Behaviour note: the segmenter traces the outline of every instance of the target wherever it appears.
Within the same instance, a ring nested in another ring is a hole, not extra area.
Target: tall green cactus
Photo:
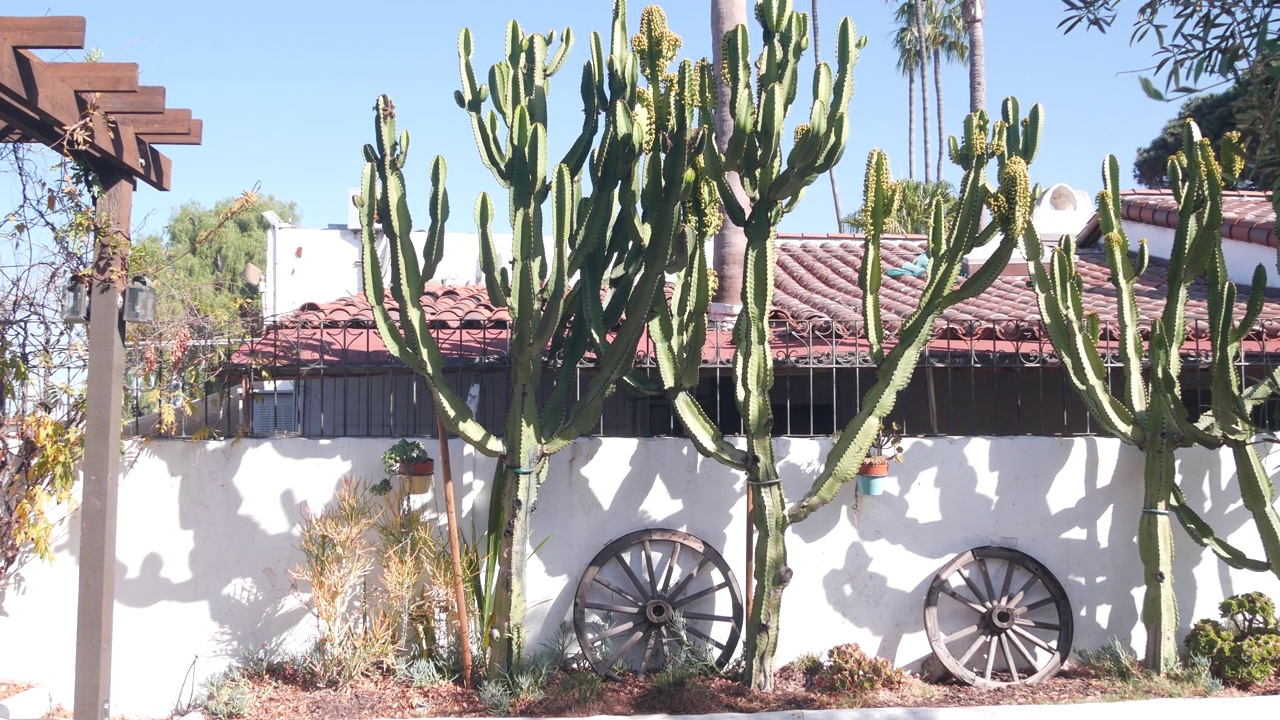
[[[705,260],[698,249],[687,264],[690,274],[653,322],[661,380],[687,433],[701,453],[745,472],[754,507],[752,521],[756,529],[754,602],[746,633],[744,681],[758,689],[771,690],[782,594],[793,573],[786,563],[785,530],[830,502],[840,487],[854,478],[882,419],[890,412],[928,342],[940,311],[983,291],[998,275],[1011,254],[1032,207],[1026,167],[1036,154],[1041,123],[1039,106],[1022,121],[1015,101],[1006,102],[1004,120],[991,124],[984,112],[967,119],[963,144],[953,144],[953,159],[966,170],[961,186],[961,213],[949,229],[938,207],[929,246],[932,272],[916,312],[907,320],[891,351],[884,353],[877,293],[880,281],[879,242],[898,197],[884,153],[874,150],[868,163],[864,213],[869,219],[861,281],[868,338],[882,370],[863,402],[863,411],[849,423],[826,459],[823,470],[806,496],[788,511],[773,453],[770,391],[774,380],[768,321],[774,282],[774,244],[779,220],[797,204],[805,188],[840,159],[848,134],[847,110],[852,91],[852,69],[862,44],[847,17],[839,25],[836,74],[820,63],[813,74],[810,122],[796,129],[790,151],[783,152],[784,120],[797,95],[799,61],[808,41],[808,16],[792,10],[790,0],[758,0],[756,8],[764,43],[753,74],[746,28],[739,26],[724,37],[721,73],[729,88],[735,123],[724,154],[709,150],[706,168],[717,183],[727,219],[744,228],[748,243],[743,271],[742,310],[733,329],[736,398],[745,426],[746,451],[729,444],[690,395],[697,378],[690,369],[700,361],[704,336],[699,334],[706,313]],[[997,238],[997,226],[1007,230],[989,262],[961,286],[955,287],[965,255]],[[741,205],[726,181],[725,172],[739,172],[749,205]],[[1000,187],[994,195],[984,170],[994,157],[1001,168]],[[990,205],[998,224],[981,228],[982,206]]]
[[[1147,632],[1146,665],[1157,672],[1176,663],[1178,621],[1172,570],[1173,541],[1170,514],[1178,518],[1190,536],[1232,566],[1280,573],[1280,519],[1273,508],[1274,490],[1249,442],[1253,434],[1247,404],[1263,387],[1243,393],[1233,361],[1262,307],[1266,271],[1258,266],[1246,311],[1239,323],[1234,322],[1236,287],[1227,278],[1221,240],[1223,170],[1191,121],[1184,131],[1184,151],[1169,161],[1169,175],[1180,213],[1168,267],[1167,295],[1161,317],[1152,319],[1145,356],[1133,283],[1148,265],[1146,241],[1141,239],[1135,264],[1129,257],[1130,244],[1120,221],[1119,164],[1113,155],[1104,164],[1104,189],[1099,195],[1099,222],[1116,293],[1119,355],[1123,365],[1123,395],[1111,393],[1099,349],[1099,322],[1096,314],[1085,315],[1082,302],[1083,284],[1074,267],[1075,242],[1066,236],[1045,265],[1042,244],[1033,227],[1028,226],[1023,237],[1046,331],[1071,381],[1093,415],[1109,433],[1144,453],[1144,495],[1138,535],[1146,588],[1142,616]],[[1175,478],[1175,450],[1193,446],[1218,447],[1229,444],[1235,454],[1241,491],[1261,533],[1268,561],[1253,560],[1220,538],[1189,505]],[[1212,361],[1212,415],[1199,424],[1192,422],[1181,398],[1181,347],[1184,341],[1185,307],[1190,286],[1200,276],[1208,284]]]
[[[392,101],[381,96],[375,109],[376,146],[368,146],[360,199],[366,286],[378,325],[391,353],[424,377],[446,427],[487,455],[499,458],[491,491],[486,579],[491,671],[506,670],[518,650],[525,612],[524,573],[529,545],[529,520],[551,456],[594,427],[615,384],[631,369],[655,297],[659,297],[674,247],[684,242],[684,203],[694,190],[693,165],[708,143],[697,69],[686,60],[673,75],[667,73],[680,39],[668,30],[660,9],[645,9],[639,38],[628,44],[625,1],[615,1],[609,56],[594,33],[580,88],[586,119],[576,140],[548,177],[547,102],[550,78],[562,66],[573,36],[567,29],[556,52],[548,52],[556,34],[526,34],[514,20],[508,26],[505,58],[490,69],[487,84],[478,84],[471,60],[471,33],[465,28],[458,39],[462,86],[454,97],[470,118],[482,161],[509,194],[509,218],[513,232],[511,265],[499,267],[491,229],[494,211],[489,195],[482,194],[474,207],[489,302],[510,312],[511,395],[502,435],[483,426],[445,382],[442,357],[418,300],[442,257],[445,222],[449,212],[443,159],[435,158],[431,179],[430,223],[420,265],[409,237],[411,225],[402,171],[409,140],[407,132],[397,137]],[[398,305],[398,325],[388,311],[375,241],[378,221],[392,248],[390,290]],[[585,392],[574,394],[577,368],[590,351],[595,356],[595,374]],[[551,252],[544,250],[544,211],[550,202]],[[549,368],[543,358],[556,356],[559,367]],[[582,176],[585,166],[590,183],[584,191]],[[597,142],[600,114],[605,126]]]

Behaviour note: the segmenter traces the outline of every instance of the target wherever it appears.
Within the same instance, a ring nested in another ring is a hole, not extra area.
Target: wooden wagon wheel
[[[996,687],[1013,684],[1041,682],[1055,675],[1070,652],[1073,634],[1073,614],[1064,588],[1046,567],[1027,554],[1009,548],[988,546],[974,548],[958,555],[940,569],[929,587],[924,606],[924,620],[928,640],[936,657],[959,680],[980,687]]]
[[[712,547],[693,535],[669,529],[649,529],[630,533],[611,542],[593,558],[580,580],[574,602],[574,626],[580,649],[596,671],[607,677],[618,679],[620,670],[630,670],[640,675],[661,665],[681,640],[680,630],[682,626],[687,641],[706,650],[720,669],[731,659],[740,637],[743,615],[741,592],[734,575],[721,555]]]

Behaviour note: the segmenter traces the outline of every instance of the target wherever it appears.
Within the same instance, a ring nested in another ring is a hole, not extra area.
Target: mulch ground
[[[569,717],[597,715],[747,713],[784,710],[856,707],[950,707],[1013,704],[1054,704],[1109,701],[1162,696],[1150,686],[1140,690],[1094,676],[1079,668],[1067,668],[1052,680],[1038,685],[1021,685],[993,690],[982,690],[953,682],[928,683],[911,676],[900,688],[859,696],[816,691],[800,673],[785,669],[778,674],[775,693],[756,693],[724,678],[697,678],[677,687],[656,686],[650,679],[599,683],[579,672],[559,673],[539,700],[516,703],[508,714],[531,717]],[[316,720],[335,717],[354,718],[477,717],[494,715],[473,692],[451,683],[415,689],[388,676],[361,679],[341,688],[313,689],[269,676],[254,683],[255,700],[249,718],[265,720]],[[1280,676],[1247,692],[1229,689],[1218,692],[1219,696],[1280,695]]]
[[[0,682],[0,700],[6,699],[24,691],[32,687],[32,685],[23,683],[14,683]]]

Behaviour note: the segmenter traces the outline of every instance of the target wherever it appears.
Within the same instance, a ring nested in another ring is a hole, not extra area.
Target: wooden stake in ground
[[[458,528],[458,517],[455,504],[451,473],[451,464],[447,438],[447,431],[442,421],[438,416],[437,423],[442,480],[448,527],[450,549],[454,580],[455,605],[458,622],[463,672],[464,687],[471,689],[472,667],[472,660],[469,636],[468,618],[462,574]]]

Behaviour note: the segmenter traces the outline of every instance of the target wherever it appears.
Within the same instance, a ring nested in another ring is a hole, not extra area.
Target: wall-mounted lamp
[[[124,321],[131,323],[151,323],[155,321],[156,313],[156,300],[157,294],[153,285],[143,276],[135,276],[130,284],[126,287],[124,306]]]
[[[64,322],[68,324],[85,324],[88,320],[88,289],[87,284],[81,276],[76,275],[71,278],[66,287],[63,298],[63,314]]]

